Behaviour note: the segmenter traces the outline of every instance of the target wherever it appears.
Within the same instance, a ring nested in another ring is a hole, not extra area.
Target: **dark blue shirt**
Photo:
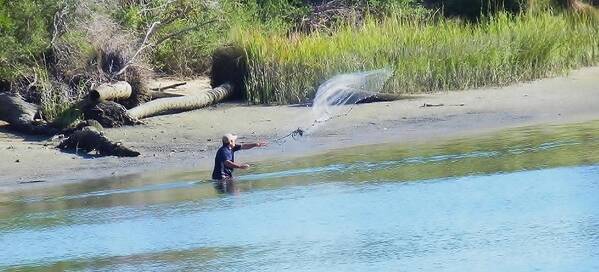
[[[233,168],[230,168],[225,165],[225,161],[230,160],[228,161],[234,162],[234,152],[241,149],[241,145],[235,145],[232,149],[227,145],[223,145],[216,153],[214,169],[213,168],[212,179],[219,180],[223,179],[223,176],[228,178],[232,177]]]

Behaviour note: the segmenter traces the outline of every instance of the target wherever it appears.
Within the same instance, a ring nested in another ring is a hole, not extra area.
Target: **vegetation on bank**
[[[558,74],[573,68],[595,64],[599,59],[599,23],[593,16],[548,11],[539,13],[522,13],[518,14],[500,13],[482,19],[476,23],[467,23],[460,21],[397,13],[383,19],[368,17],[361,26],[345,25],[333,33],[315,32],[309,34],[290,36],[285,33],[268,33],[262,30],[242,28],[236,32],[236,40],[248,53],[248,76],[246,82],[247,98],[254,103],[292,103],[303,102],[313,97],[318,85],[335,74],[384,68],[391,68],[395,73],[386,86],[386,92],[413,93],[443,90],[473,88],[489,85],[500,85]]]
[[[474,87],[532,79],[562,72],[572,68],[596,63],[598,56],[598,24],[589,12],[565,12],[576,4],[577,10],[587,7],[574,0],[335,0],[105,0],[99,1],[77,0],[0,0],[0,92],[18,92],[29,102],[41,105],[42,117],[47,120],[66,124],[78,115],[70,106],[88,92],[93,85],[112,80],[128,80],[137,90],[149,72],[185,76],[204,75],[210,72],[212,54],[217,48],[232,44],[241,47],[248,57],[243,73],[233,74],[246,74],[243,96],[253,103],[291,103],[309,100],[320,83],[334,74],[387,67],[396,71],[386,90],[390,92],[410,93],[435,90]]]

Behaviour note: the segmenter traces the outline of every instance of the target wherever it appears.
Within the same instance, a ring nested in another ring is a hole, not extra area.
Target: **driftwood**
[[[88,153],[95,150],[102,156],[107,156],[111,155],[118,156],[126,156],[131,157],[140,155],[140,153],[130,149],[118,143],[113,143],[101,134],[101,125],[97,122],[89,119],[70,129],[63,130],[63,133],[71,135],[59,144],[58,148],[64,150],[82,150]],[[26,102],[19,96],[15,96],[3,93],[0,93],[0,120],[6,121],[18,131],[30,134],[41,134],[50,135],[55,134],[57,130],[49,126],[44,122],[40,120],[34,120],[38,110],[38,106]],[[119,111],[126,113],[125,108],[111,101],[122,109]]]
[[[159,91],[157,92],[163,91],[169,89],[173,89],[187,84],[187,82],[179,82],[181,83],[177,83],[165,86],[163,87],[153,88],[149,89],[153,91]]]
[[[218,102],[233,95],[233,87],[229,84],[223,84],[211,90],[193,95],[178,97],[158,99],[144,104],[131,109],[128,112],[130,116],[136,119],[140,119],[148,117],[167,113],[187,111],[192,110],[199,109]]]
[[[103,129],[102,125],[97,121],[92,119],[88,120],[82,121],[72,126],[66,128],[61,131],[60,133],[67,137],[71,135],[77,131],[81,130],[85,127],[90,126],[95,127],[98,131],[102,131]]]
[[[90,91],[89,96],[92,101],[122,100],[127,99],[131,96],[132,92],[132,88],[130,84],[124,81],[117,81],[119,82],[101,84]]]
[[[81,129],[76,131],[70,136],[59,144],[58,148],[62,150],[69,150],[77,152],[82,151],[86,154],[92,151],[96,151],[101,156],[135,157],[140,155],[140,153],[124,146],[120,143],[113,143],[106,137],[98,129],[93,126],[86,126]]]
[[[372,94],[368,94],[363,98],[359,99],[354,103],[359,104],[369,103],[380,102],[393,101],[403,99],[411,98],[411,97],[399,95],[398,94],[386,93],[374,93]],[[355,94],[360,96],[358,92]]]
[[[390,93],[380,93],[358,90],[352,90],[347,92],[347,93],[343,100],[343,104],[347,105],[380,102],[392,101],[404,99],[411,99],[415,97],[411,96],[408,96]]]
[[[124,106],[112,101],[105,101],[90,106],[84,109],[83,113],[86,120],[91,119],[98,121],[103,127],[118,127],[126,125],[131,125],[142,124],[137,119],[130,116]]]
[[[435,107],[452,106],[465,106],[465,104],[464,103],[454,104],[442,104],[444,103],[437,104],[433,104],[425,103],[421,106],[420,106],[421,108],[430,107]]]
[[[42,120],[35,120],[35,117],[39,110],[38,106],[27,102],[17,95],[11,95],[4,93],[0,93],[0,120],[7,122],[13,126],[17,131],[25,133],[34,134],[50,135],[55,133],[57,131],[50,127]]]

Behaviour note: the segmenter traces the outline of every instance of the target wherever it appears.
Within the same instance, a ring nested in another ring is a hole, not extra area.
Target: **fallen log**
[[[97,121],[95,120],[90,119],[90,120],[81,121],[78,123],[72,126],[68,127],[59,132],[63,135],[67,137],[71,135],[75,132],[81,130],[85,127],[90,126],[95,127],[98,131],[102,131],[103,129],[102,125]]]
[[[168,98],[157,99],[128,110],[129,115],[134,118],[139,119],[162,114],[187,111],[192,110],[199,109],[223,100],[233,95],[233,88],[230,84],[226,83],[208,91],[197,94],[187,96]]]
[[[90,90],[89,96],[92,101],[96,101],[121,100],[127,99],[131,96],[132,92],[132,87],[128,82],[124,81],[120,81],[112,83],[105,83],[98,86]]]
[[[95,151],[101,156],[135,157],[140,155],[140,153],[124,146],[120,142],[115,143],[111,142],[108,138],[103,135],[101,131],[92,126],[86,126],[80,130],[76,131],[66,139],[61,142],[58,146],[59,149],[69,151],[74,151],[78,154],[80,150],[86,154],[90,152]]]
[[[125,107],[115,102],[109,101],[105,101],[92,105],[88,106],[83,110],[84,116],[86,120],[92,119],[97,121],[104,127],[110,128],[114,127],[118,127],[126,125],[130,125],[143,124],[135,118],[131,117]]]
[[[56,130],[49,126],[42,120],[35,120],[35,117],[39,110],[38,106],[27,102],[17,95],[12,95],[4,93],[0,93],[0,120],[7,122],[17,131],[25,133],[43,135],[51,135],[57,132]]]

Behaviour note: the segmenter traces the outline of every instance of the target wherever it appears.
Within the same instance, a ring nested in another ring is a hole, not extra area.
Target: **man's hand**
[[[256,145],[258,147],[264,147],[268,145],[268,142],[264,141],[259,141],[261,142],[257,142]]]
[[[249,165],[244,163],[236,163],[229,160],[228,160],[224,162],[226,167],[232,168],[235,169],[235,168],[240,169],[248,169],[249,167]]]
[[[241,149],[246,150],[246,149],[250,149],[256,147],[264,147],[268,145],[269,144],[265,141],[259,141],[261,142],[253,143],[243,144],[241,145]]]

